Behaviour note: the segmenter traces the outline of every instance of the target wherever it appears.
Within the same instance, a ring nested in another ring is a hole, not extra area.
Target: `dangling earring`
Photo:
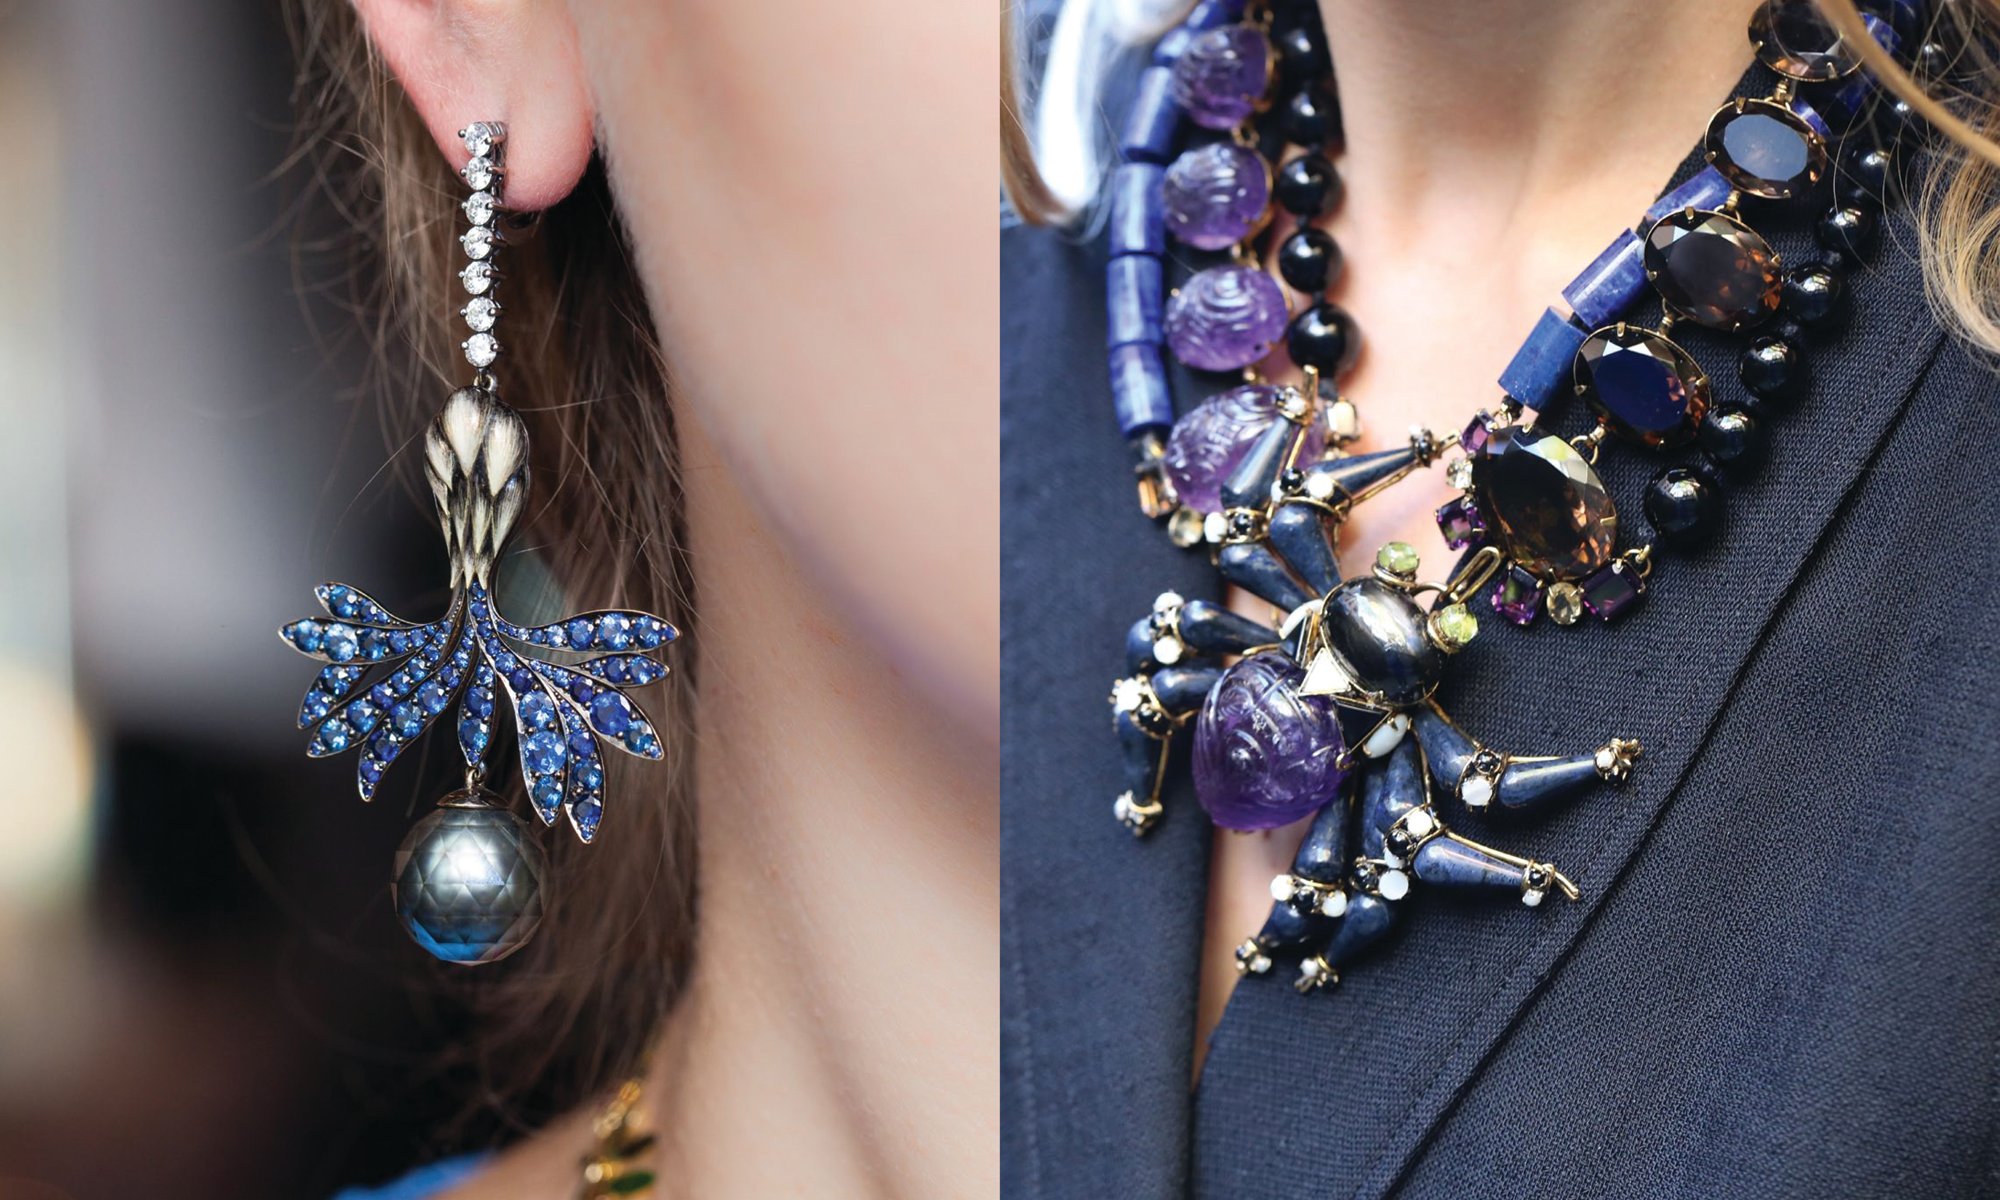
[[[595,611],[538,627],[517,626],[500,615],[491,593],[497,555],[522,510],[528,487],[528,437],[523,419],[499,399],[489,368],[499,356],[497,300],[504,124],[484,121],[459,133],[472,157],[462,173],[472,192],[461,206],[470,225],[459,241],[470,261],[459,277],[470,298],[460,312],[471,332],[462,346],[474,380],[451,395],[425,436],[425,466],[450,558],[452,598],[447,614],[426,624],[403,620],[357,589],[336,583],[316,590],[330,619],[304,619],[282,627],[280,636],[303,654],[328,662],[306,695],[298,724],[313,731],[308,753],[317,758],[359,748],[358,786],[363,800],[371,800],[385,769],[458,699],[457,737],[466,767],[465,786],[441,798],[435,811],[412,828],[396,854],[392,886],[396,911],[415,941],[441,960],[472,964],[496,961],[524,945],[542,919],[547,868],[534,828],[484,785],[499,695],[513,708],[522,779],[532,810],[546,826],[563,816],[581,841],[593,840],[603,812],[603,748],[659,760],[662,746],[651,724],[621,689],[653,683],[668,670],[651,655],[678,635],[671,623],[639,611]],[[551,652],[575,656],[567,666],[548,660]]]

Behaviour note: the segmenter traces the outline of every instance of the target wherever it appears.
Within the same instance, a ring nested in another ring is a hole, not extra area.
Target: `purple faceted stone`
[[[1290,317],[1282,288],[1266,271],[1253,267],[1232,264],[1203,269],[1185,282],[1168,302],[1165,313],[1165,339],[1177,358],[1191,368],[1219,371],[1235,370],[1262,360],[1283,336]]]
[[[1491,606],[1502,617],[1519,626],[1529,626],[1540,613],[1544,590],[1540,580],[1519,566],[1512,566],[1491,593]]]
[[[1179,156],[1167,170],[1162,185],[1167,230],[1182,243],[1199,249],[1218,250],[1230,248],[1257,229],[1265,218],[1270,195],[1270,172],[1264,160],[1254,151],[1226,140],[1190,149]]]
[[[1435,512],[1438,526],[1449,548],[1462,549],[1483,539],[1485,526],[1474,502],[1469,496],[1461,495],[1442,506]]]
[[[1610,620],[1638,603],[1645,593],[1644,580],[1637,569],[1631,568],[1623,559],[1617,559],[1586,578],[1579,583],[1585,606],[1601,620]]]
[[[1461,433],[1460,442],[1462,448],[1469,456],[1483,453],[1491,433],[1491,414],[1483,410],[1475,414]]]
[[[1217,826],[1244,831],[1271,829],[1299,820],[1334,800],[1346,771],[1338,764],[1345,745],[1331,701],[1297,693],[1304,672],[1283,653],[1266,652],[1247,657],[1228,669],[1206,698],[1197,722],[1193,755],[1193,773],[1198,799]]]
[[[1276,421],[1283,419],[1278,413],[1276,389],[1262,385],[1244,385],[1216,394],[1183,415],[1174,425],[1164,453],[1164,467],[1183,506],[1198,512],[1214,512],[1222,510],[1221,487],[1259,436]],[[1324,423],[1315,421],[1307,429],[1299,460],[1315,461],[1324,450]]]
[[[1261,31],[1248,25],[1238,24],[1207,30],[1191,40],[1173,66],[1172,95],[1193,122],[1208,129],[1227,130],[1236,127],[1254,112],[1268,85],[1271,61],[1270,43]]]

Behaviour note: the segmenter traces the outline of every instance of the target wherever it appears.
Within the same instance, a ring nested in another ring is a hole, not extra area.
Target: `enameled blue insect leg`
[[[1294,857],[1289,872],[1275,877],[1271,887],[1274,904],[1260,932],[1240,944],[1235,951],[1238,970],[1246,974],[1266,974],[1276,958],[1329,933],[1329,922],[1344,916],[1349,898],[1342,882],[1348,853],[1349,806],[1344,795],[1320,809]]]
[[[1519,897],[1529,907],[1538,906],[1550,890],[1559,891],[1572,900],[1577,897],[1576,887],[1551,864],[1530,861],[1474,843],[1448,831],[1424,842],[1414,853],[1413,871],[1425,884],[1462,889],[1494,891]]]
[[[1414,729],[1423,748],[1434,782],[1476,812],[1496,805],[1504,811],[1525,813],[1539,811],[1572,798],[1595,781],[1623,782],[1629,777],[1640,747],[1633,741],[1616,738],[1593,752],[1566,756],[1515,758],[1482,747],[1432,707],[1424,707],[1413,713]]]
[[[1367,770],[1360,787],[1360,857],[1353,862],[1344,915],[1317,953],[1303,958],[1295,987],[1304,993],[1338,981],[1339,968],[1380,939],[1393,924],[1393,904],[1408,893],[1406,849],[1411,830],[1436,831],[1436,823],[1430,812],[1422,757],[1415,741],[1404,739],[1381,763]]]

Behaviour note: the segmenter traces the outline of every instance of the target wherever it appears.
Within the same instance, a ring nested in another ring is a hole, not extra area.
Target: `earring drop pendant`
[[[593,841],[604,815],[605,758],[611,750],[657,761],[664,752],[648,716],[625,693],[663,678],[668,668],[656,656],[679,632],[657,615],[631,610],[597,610],[532,627],[510,622],[491,593],[498,556],[526,503],[529,473],[528,430],[518,413],[499,399],[489,367],[499,358],[496,252],[505,126],[483,121],[460,132],[472,159],[463,173],[475,192],[462,205],[471,227],[460,241],[471,260],[460,276],[471,298],[459,311],[470,333],[462,345],[476,382],[452,393],[424,438],[425,470],[450,559],[451,602],[442,618],[410,622],[353,587],[331,583],[316,590],[328,616],[291,622],[279,634],[296,650],[326,662],[300,709],[299,726],[312,732],[307,753],[317,758],[358,749],[358,790],[370,801],[388,767],[456,702],[456,731],[468,783],[412,829],[396,855],[393,888],[397,913],[416,942],[443,961],[468,964],[494,962],[526,944],[544,913],[548,869],[532,825],[514,814],[504,798],[483,787],[502,702],[513,710],[515,745],[530,809],[544,826],[564,819],[579,841]]]

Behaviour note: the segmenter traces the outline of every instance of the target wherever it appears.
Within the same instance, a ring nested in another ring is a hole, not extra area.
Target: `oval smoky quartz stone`
[[[1646,232],[1644,256],[1647,275],[1664,301],[1674,310],[1702,325],[1730,332],[1756,324],[1777,310],[1783,292],[1779,256],[1765,239],[1731,215],[1722,211],[1683,210],[1665,215]]]
[[[1857,70],[1861,62],[1833,27],[1821,16],[1812,0],[1765,0],[1752,16],[1748,35],[1757,58],[1778,73],[1804,82],[1836,79]]]
[[[1497,534],[1509,558],[1543,579],[1578,579],[1608,563],[1615,548],[1618,519],[1615,505],[1590,463],[1565,439],[1508,426],[1494,431],[1484,452],[1472,459],[1475,497],[1490,534]]]
[[[1823,176],[1829,159],[1823,139],[1806,119],[1785,106],[1769,100],[1739,98],[1715,112],[1705,134],[1706,157],[1735,188],[1764,198],[1783,199],[1802,193]]]

